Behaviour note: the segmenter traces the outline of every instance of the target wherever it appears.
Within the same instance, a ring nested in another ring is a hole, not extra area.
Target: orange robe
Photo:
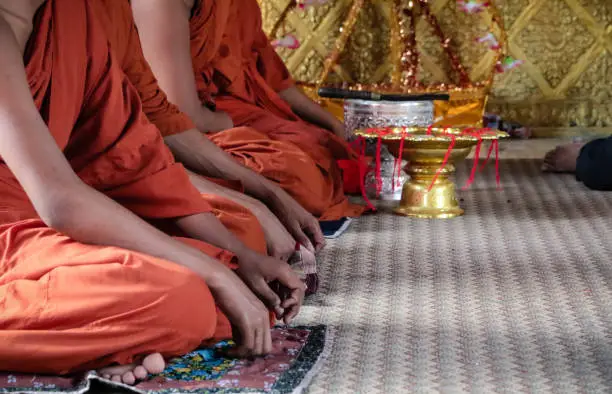
[[[99,0],[93,4],[109,38],[111,48],[121,68],[132,85],[136,88],[142,102],[142,110],[150,121],[166,136],[196,128],[188,116],[180,111],[177,107],[169,102],[165,93],[161,90],[151,69],[144,56],[130,5],[128,0]],[[252,249],[266,255],[267,250],[264,232],[257,218],[246,208],[226,198],[210,194],[201,195],[213,207],[213,212],[222,223],[244,243]],[[212,181],[228,187],[233,186],[218,179],[206,178]]]
[[[215,105],[217,109],[227,112],[236,126],[248,126],[254,129],[234,129],[212,134],[210,139],[245,165],[276,182],[312,213],[324,220],[338,219],[343,216],[357,216],[363,212],[363,207],[349,203],[343,191],[342,175],[335,160],[353,157],[348,145],[333,133],[301,120],[277,93],[293,85],[289,72],[270,44],[261,27],[261,13],[256,0],[197,0],[190,21],[193,65],[200,98],[205,105]]]
[[[214,337],[230,337],[231,331],[227,319],[217,311],[212,294],[202,279],[186,269],[174,263],[120,248],[80,244],[48,227],[40,220],[27,196],[5,163],[0,160],[0,339],[0,370],[31,373],[62,373],[105,366],[113,362],[128,363],[138,356],[157,351],[168,357],[185,353],[195,348],[204,340]],[[175,163],[157,128],[149,123],[142,111],[138,94],[122,72],[118,61],[109,49],[108,39],[96,13],[95,0],[47,0],[38,12],[25,58],[26,71],[34,100],[58,145],[62,149],[74,170],[82,180],[145,219],[163,219],[208,212],[212,209],[191,184],[183,167]],[[197,240],[182,240],[227,264],[233,265],[234,255]]]

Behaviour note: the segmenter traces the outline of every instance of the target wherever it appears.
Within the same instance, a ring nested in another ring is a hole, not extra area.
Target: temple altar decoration
[[[361,191],[366,202],[373,208],[368,196],[374,184],[377,198],[383,192],[395,196],[395,190],[388,191],[388,185],[402,187],[395,180],[403,181],[401,201],[395,212],[402,215],[423,218],[451,218],[464,214],[455,197],[455,185],[450,178],[455,172],[454,163],[464,159],[474,147],[479,156],[483,141],[491,141],[487,161],[494,152],[498,172],[498,140],[507,136],[506,133],[483,128],[484,109],[495,75],[520,66],[521,61],[506,55],[506,35],[501,18],[492,1],[457,1],[457,5],[468,14],[490,14],[488,33],[475,39],[474,45],[484,45],[493,53],[486,78],[482,81],[474,82],[454,49],[451,38],[445,35],[427,0],[388,0],[392,8],[388,18],[390,33],[390,60],[393,65],[389,81],[375,84],[363,83],[335,85],[328,82],[328,78],[336,65],[352,33],[359,14],[367,0],[354,0],[343,22],[334,47],[325,60],[321,74],[315,83],[301,85],[306,93],[345,121],[347,139],[354,140],[357,135],[363,159],[369,147],[374,146],[375,165],[372,172],[360,165]],[[452,83],[423,83],[418,77],[421,58],[417,46],[416,27],[419,18],[425,19],[430,26],[451,66],[448,78]],[[270,35],[276,38],[288,13],[299,5],[297,1],[291,1],[282,12]],[[388,162],[381,154],[384,145],[396,158],[391,176],[386,172],[382,178],[383,163]],[[478,156],[467,185],[473,182],[478,167]],[[402,171],[405,162],[409,162],[408,179]]]
[[[469,14],[485,14],[489,33],[483,37],[477,38],[475,45],[486,45],[494,54],[486,77],[480,81],[472,81],[465,66],[461,61],[452,44],[452,39],[444,33],[427,0],[387,0],[392,8],[388,16],[390,60],[393,65],[389,81],[375,84],[356,83],[349,85],[335,86],[353,90],[362,91],[408,93],[441,92],[448,92],[451,96],[449,101],[435,101],[435,126],[474,127],[481,127],[488,96],[496,73],[508,71],[520,65],[520,61],[507,56],[507,36],[501,16],[493,1],[471,0],[457,0],[457,7]],[[343,100],[323,98],[318,95],[318,90],[323,87],[332,86],[328,81],[330,74],[337,65],[347,43],[354,31],[356,22],[366,2],[376,0],[354,0],[340,27],[340,32],[331,51],[325,60],[321,71],[315,83],[299,83],[306,93],[341,119],[343,118]],[[452,67],[447,78],[453,83],[431,83],[426,85],[419,81],[418,74],[421,59],[417,48],[416,25],[420,17],[426,20],[431,27]],[[281,12],[268,36],[277,38],[283,30],[288,15],[295,10],[299,12],[309,6],[315,7],[326,0],[291,0]]]

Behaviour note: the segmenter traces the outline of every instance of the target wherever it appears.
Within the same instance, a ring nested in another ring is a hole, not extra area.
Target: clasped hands
[[[299,312],[304,298],[306,287],[289,265],[279,259],[259,254],[251,250],[246,250],[238,255],[239,267],[234,274],[224,275],[218,275],[208,283],[218,305],[231,322],[234,330],[234,339],[239,346],[230,352],[231,356],[240,357],[259,356],[267,354],[272,350],[269,310],[273,311],[277,319],[282,320],[288,325]],[[277,280],[285,290],[280,295],[275,293],[269,285]]]

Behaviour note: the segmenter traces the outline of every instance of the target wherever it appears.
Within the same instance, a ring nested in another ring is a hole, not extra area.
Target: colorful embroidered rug
[[[250,361],[230,359],[222,356],[224,350],[234,345],[231,341],[223,341],[211,348],[201,349],[170,361],[168,367],[163,373],[133,387],[106,381],[92,372],[84,377],[57,377],[0,373],[0,393],[61,393],[78,394],[90,392],[93,382],[97,387],[104,386],[111,390],[115,388],[126,389],[136,393],[164,394],[169,393],[268,393],[272,394],[293,393],[301,393],[318,370],[325,357],[326,343],[330,338],[325,326],[314,327],[274,328],[272,335],[274,346],[273,352],[268,356]]]

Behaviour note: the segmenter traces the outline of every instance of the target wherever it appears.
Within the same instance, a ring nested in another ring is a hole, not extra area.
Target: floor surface
[[[327,365],[314,380],[309,393],[612,393],[612,193],[589,191],[571,175],[541,174],[539,159],[548,150],[563,140],[508,141],[503,144],[501,170],[502,190],[496,190],[492,166],[478,177],[470,189],[458,193],[467,214],[461,218],[446,220],[412,219],[385,213],[359,218],[341,238],[331,241],[319,260],[322,287],[319,294],[309,299],[298,322],[302,324],[326,323],[336,331]],[[459,183],[465,181],[470,167],[466,162],[458,167]]]

